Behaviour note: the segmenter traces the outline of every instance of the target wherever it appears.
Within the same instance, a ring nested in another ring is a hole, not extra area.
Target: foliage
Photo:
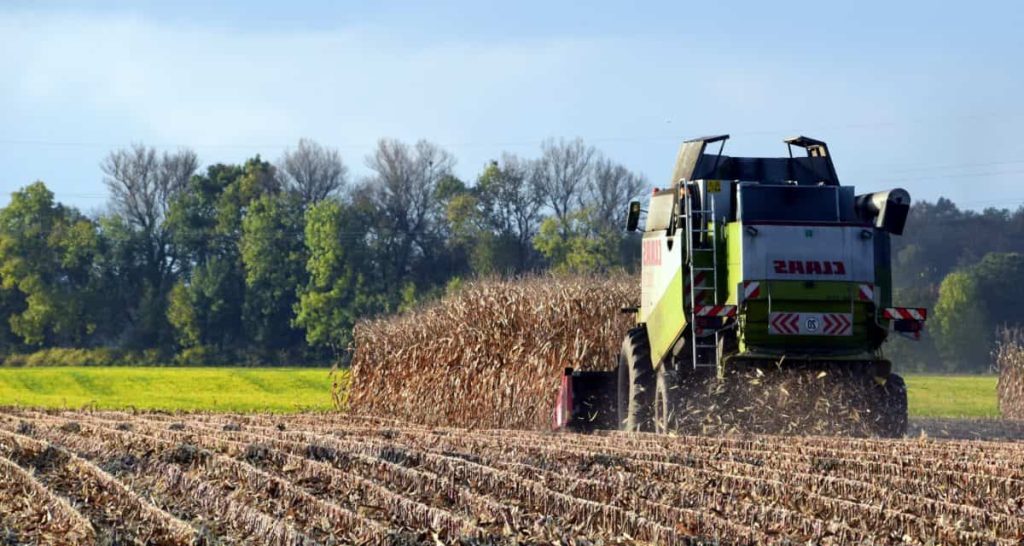
[[[1018,327],[1024,320],[1020,311],[1024,305],[1024,288],[1019,281],[1024,278],[1024,255],[1017,253],[987,253],[977,264],[957,270],[947,275],[940,285],[938,301],[935,306],[934,323],[937,334],[934,338],[946,371],[986,371],[990,366],[989,354],[996,340],[995,335],[997,328]]]
[[[373,174],[350,185],[347,168],[338,151],[303,138],[274,165],[255,156],[239,164],[213,163],[200,172],[196,153],[186,149],[165,153],[138,143],[109,153],[100,165],[111,198],[104,212],[92,219],[58,203],[40,181],[17,192],[0,214],[0,315],[0,356],[58,347],[107,349],[132,355],[146,351],[179,364],[305,360],[317,361],[346,355],[355,321],[378,313],[412,309],[442,294],[452,278],[486,275],[515,275],[546,268],[570,271],[599,271],[630,263],[635,254],[621,252],[628,245],[613,219],[642,184],[639,177],[578,140],[545,142],[536,160],[505,153],[486,165],[471,185],[453,175],[454,157],[434,143],[383,139],[365,161]],[[59,361],[112,362],[90,356],[40,352]]]
[[[30,346],[66,346],[83,344],[95,330],[99,317],[94,299],[95,292],[90,273],[93,259],[98,249],[98,236],[95,224],[74,210],[55,203],[52,194],[41,181],[12,194],[11,201],[0,213],[0,273],[3,290],[16,291],[25,302],[22,309],[9,315],[9,324],[12,332]]]
[[[940,288],[940,295],[934,311],[933,321],[936,334],[935,338],[946,372],[962,371],[979,368],[987,360],[988,346],[986,342],[989,330],[976,278],[968,272],[955,272],[948,275],[943,281]]]
[[[587,208],[568,215],[563,221],[554,217],[546,219],[541,225],[539,232],[534,240],[535,247],[546,259],[557,272],[591,273],[607,271],[613,266],[626,264],[620,261],[619,244],[626,236],[607,227],[595,217],[595,212]]]
[[[132,364],[124,359],[126,353],[106,348],[87,349],[67,348],[42,349],[28,354],[15,354],[5,357],[2,364],[3,367],[41,367],[64,366],[111,366],[128,365]]]
[[[292,313],[297,301],[296,289],[306,283],[306,262],[303,241],[304,225],[301,204],[292,197],[281,195],[263,195],[252,203],[244,219],[240,248],[245,274],[245,299],[243,318],[247,328],[247,336],[258,347],[269,350],[277,350],[293,346],[302,338],[302,332],[291,327]]]
[[[373,283],[365,277],[368,252],[365,241],[367,230],[357,211],[337,201],[325,200],[312,206],[305,214],[305,234],[308,280],[300,289],[299,299],[295,307],[295,325],[304,329],[307,343],[314,346],[324,347],[337,352],[347,347],[351,337],[351,330],[360,315],[371,311],[376,307],[377,299],[368,290]]]
[[[992,252],[984,255],[980,262],[968,269],[977,280],[979,299],[987,316],[988,322],[992,332],[998,327],[1020,325],[1024,320],[1021,311],[1024,307],[1024,254],[1015,252]]]

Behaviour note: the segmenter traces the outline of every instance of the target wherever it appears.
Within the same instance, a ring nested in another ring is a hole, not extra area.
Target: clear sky
[[[970,208],[1024,205],[1024,42],[1024,6],[1018,2],[657,2],[461,1],[439,2],[349,1],[246,2],[173,1],[3,2],[0,10],[0,205],[14,189],[42,178],[62,200],[94,213],[106,199],[98,163],[109,150],[139,141],[160,148],[193,147],[204,164],[241,161],[256,153],[275,161],[302,136],[338,148],[356,177],[367,174],[364,159],[379,137],[435,140],[458,157],[457,174],[470,181],[486,161],[505,150],[532,157],[545,137],[581,137],[658,186],[667,182],[679,142],[686,137],[722,133],[734,136],[725,149],[735,155],[782,155],[784,137],[802,133],[828,141],[842,181],[867,191],[902,185],[918,200],[947,196]]]

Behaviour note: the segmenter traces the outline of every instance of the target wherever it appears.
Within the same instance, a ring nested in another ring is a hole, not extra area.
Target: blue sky
[[[367,173],[363,160],[380,137],[433,140],[457,155],[457,174],[470,181],[486,161],[505,150],[532,157],[545,137],[582,137],[658,186],[666,183],[681,139],[705,134],[732,133],[727,151],[737,155],[781,155],[783,137],[801,133],[828,141],[842,181],[867,191],[902,185],[918,200],[947,196],[969,208],[1024,205],[1024,138],[1024,7],[1012,2],[825,2],[813,5],[781,2],[466,2],[436,2],[4,2],[0,12],[0,204],[14,189],[41,178],[61,200],[95,213],[105,203],[99,162],[109,150],[139,141],[160,148],[193,147],[204,164],[241,161],[257,153],[273,160],[303,136],[339,149],[356,178]]]

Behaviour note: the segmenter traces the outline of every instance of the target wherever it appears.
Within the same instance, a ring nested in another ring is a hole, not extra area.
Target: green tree
[[[534,240],[535,247],[548,261],[555,270],[578,272],[599,272],[620,264],[618,260],[621,236],[612,230],[600,228],[601,222],[594,218],[591,210],[585,209],[570,213],[563,221],[556,217],[548,218],[542,223],[538,234]]]
[[[181,281],[171,290],[168,300],[168,321],[174,328],[176,341],[182,348],[209,348],[222,359],[232,355],[233,350],[244,347],[241,319],[245,288],[236,261],[228,259],[213,258],[194,268],[188,281]]]
[[[92,266],[99,245],[96,225],[74,210],[55,203],[52,194],[42,182],[36,182],[12,194],[10,203],[0,213],[0,273],[3,289],[17,291],[24,300],[24,310],[9,316],[10,330],[29,345],[41,346],[45,344],[64,346],[85,345],[95,329],[98,318],[94,301]]]
[[[246,293],[244,316],[250,339],[263,349],[274,350],[289,348],[302,341],[302,332],[292,326],[298,289],[306,283],[303,207],[303,202],[292,194],[267,194],[252,202],[243,221],[243,233],[241,241],[241,255],[245,271]]]
[[[1024,275],[1024,254],[1013,252],[1008,253],[994,252],[987,254],[974,266],[969,269],[977,281],[980,301],[985,302],[988,321],[995,326],[1016,327],[1024,323]]]
[[[337,353],[346,348],[351,340],[351,330],[358,318],[379,308],[382,302],[372,294],[372,285],[366,276],[368,252],[366,245],[367,229],[357,210],[334,200],[324,200],[310,207],[305,214],[305,243],[308,254],[307,262],[308,282],[301,290],[296,309],[295,325],[305,330],[307,342],[314,346],[328,349]]]
[[[932,322],[937,349],[943,360],[943,369],[948,372],[984,371],[987,366],[992,330],[976,277],[969,271],[959,271],[948,274],[941,284]]]
[[[4,318],[0,322],[0,357],[17,352],[23,348],[23,344],[21,339],[11,328],[10,322],[7,318],[24,312],[26,305],[24,295],[16,289],[5,289],[0,283],[0,317]]]
[[[194,176],[170,206],[167,216],[167,224],[178,260],[181,279],[167,298],[166,316],[174,331],[174,337],[180,346],[195,348],[202,347],[219,354],[219,358],[225,358],[252,345],[247,333],[256,333],[257,329],[245,329],[243,316],[248,298],[259,299],[258,293],[250,293],[246,286],[246,270],[241,250],[245,219],[253,203],[268,195],[280,195],[283,189],[276,178],[273,166],[256,156],[240,166],[216,165],[209,167],[204,175]]]
[[[935,343],[943,359],[945,368],[950,371],[985,371],[989,365],[989,354],[995,341],[995,330],[1000,327],[1017,327],[1024,323],[1024,289],[1019,284],[1024,275],[1024,253],[987,253],[978,263],[948,274],[941,284],[934,314]]]

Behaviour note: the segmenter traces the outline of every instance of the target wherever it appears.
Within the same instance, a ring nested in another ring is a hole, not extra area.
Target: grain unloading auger
[[[822,413],[821,418],[849,420],[866,426],[866,433],[900,437],[907,427],[906,385],[880,350],[891,329],[910,338],[920,336],[927,310],[892,306],[890,236],[902,234],[911,202],[903,189],[856,195],[852,186],[840,186],[826,143],[805,137],[787,138],[788,158],[748,158],[721,155],[728,135],[687,140],[680,149],[670,187],[654,191],[647,209],[642,241],[641,302],[623,311],[636,314],[636,325],[626,333],[616,371],[565,371],[553,413],[554,427],[578,430],[608,429],[672,431],[703,421],[746,422],[755,431],[770,430],[761,423],[806,419],[808,413]],[[776,399],[801,401],[785,413],[764,404],[757,386],[784,372],[802,379],[777,387]],[[626,229],[636,231],[642,204],[631,202]],[[794,148],[806,151],[795,158]]]

